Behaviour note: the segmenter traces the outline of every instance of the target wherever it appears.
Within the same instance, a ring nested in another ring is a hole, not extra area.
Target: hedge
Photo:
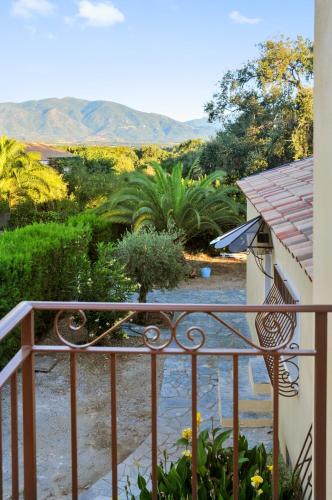
[[[47,224],[35,224],[3,233],[0,237],[0,317],[2,317],[19,302],[23,300],[78,300],[80,293],[80,283],[89,271],[88,249],[91,238],[91,228],[87,225],[82,224],[74,226],[51,223]],[[10,356],[17,343],[12,339],[2,343],[0,347],[0,360],[2,364]]]
[[[91,238],[90,238],[88,254],[91,261],[95,262],[97,258],[98,252],[97,250],[99,243],[108,243],[116,240],[121,236],[125,229],[121,225],[110,222],[108,218],[99,216],[91,211],[86,211],[68,218],[67,224],[75,227],[82,226],[89,227],[91,231]]]

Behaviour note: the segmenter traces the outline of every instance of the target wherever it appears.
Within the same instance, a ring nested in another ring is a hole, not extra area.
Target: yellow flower
[[[263,482],[263,478],[259,475],[256,473],[255,475],[251,477],[251,484],[256,490]]]
[[[182,453],[183,456],[188,458],[190,459],[192,458],[192,454],[190,450],[184,450]]]
[[[267,465],[267,467],[268,471],[272,473],[273,471],[273,465]]]
[[[201,424],[202,420],[201,413],[199,412],[197,412],[196,417],[197,425],[199,426]]]
[[[263,494],[263,490],[261,489],[260,488],[257,492],[257,496],[261,496],[259,495]]]
[[[192,439],[192,429],[190,428],[185,428],[184,430],[183,428],[182,434],[182,438],[183,438],[189,441]]]

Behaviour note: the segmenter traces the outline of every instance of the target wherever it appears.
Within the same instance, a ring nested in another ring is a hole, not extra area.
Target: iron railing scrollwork
[[[295,333],[297,322],[296,312],[289,312],[288,314],[277,312],[261,312],[256,315],[255,324],[257,334],[260,346],[268,350],[273,350],[286,343],[290,349],[295,351],[299,349],[298,343],[292,341]],[[295,352],[294,355],[280,358],[278,381],[279,394],[286,397],[293,397],[297,395],[299,390],[298,379],[299,381],[299,371]],[[264,302],[267,305],[296,304],[296,300],[292,295],[281,275],[275,266],[274,271],[274,282]],[[264,359],[272,386],[274,383],[274,360],[273,356],[267,355]]]
[[[69,410],[70,434],[69,459],[71,463],[71,498],[77,500],[80,489],[78,435],[77,354],[106,356],[109,360],[111,448],[111,465],[112,481],[110,494],[114,499],[119,498],[118,469],[118,406],[117,365],[123,354],[130,356],[142,355],[150,366],[151,434],[151,459],[152,469],[151,480],[152,498],[157,500],[158,428],[158,375],[157,371],[159,355],[186,356],[190,366],[188,377],[191,395],[188,407],[191,412],[192,442],[191,475],[192,497],[197,498],[198,483],[197,472],[198,461],[197,412],[200,403],[198,361],[205,356],[231,359],[233,363],[230,383],[233,394],[233,462],[233,500],[239,497],[239,476],[238,472],[239,454],[238,438],[240,427],[239,386],[239,358],[261,356],[274,358],[274,373],[278,375],[279,357],[288,367],[296,322],[296,313],[315,314],[314,347],[310,349],[299,348],[297,356],[314,360],[313,381],[313,431],[309,431],[293,473],[293,484],[300,493],[300,500],[306,500],[312,496],[320,500],[327,500],[326,454],[327,448],[327,379],[328,314],[332,314],[332,305],[306,305],[277,303],[261,305],[217,304],[146,304],[67,302],[22,302],[0,321],[0,343],[20,325],[22,334],[21,347],[0,372],[0,395],[3,387],[9,382],[10,402],[9,406],[10,438],[5,442],[6,450],[2,453],[1,441],[4,434],[0,432],[0,499],[4,489],[1,477],[3,456],[11,458],[11,474],[6,474],[6,493],[11,491],[11,498],[19,498],[22,489],[25,499],[38,500],[37,488],[40,479],[37,475],[37,462],[42,458],[36,442],[37,425],[34,359],[36,355],[67,354],[69,365]],[[121,327],[123,323],[134,319],[134,315],[141,312],[156,313],[162,320],[162,326],[151,325],[142,330],[143,346],[96,345],[108,335]],[[282,422],[279,417],[279,375],[273,383],[272,448],[273,478],[271,498],[275,500],[279,499],[279,439]],[[249,313],[260,314],[265,330],[279,339],[278,344],[256,345],[248,336],[247,331],[235,328],[239,323],[232,319],[234,313],[245,314]],[[50,345],[36,343],[34,334],[35,314],[45,310],[55,315],[55,331],[59,342]],[[233,347],[208,347],[209,334],[214,333],[213,324],[207,318],[211,319],[229,330],[245,344],[245,348]],[[92,324],[93,314],[99,311],[122,318],[101,333],[91,338],[87,327]],[[197,322],[187,322],[188,315],[200,314]],[[22,399],[22,412],[18,411],[18,399]],[[22,381],[18,389],[18,376],[19,370]],[[302,411],[308,411],[305,400]],[[22,434],[22,453],[19,440]]]
[[[312,446],[313,442],[312,433],[312,425],[311,425],[307,434],[303,445],[297,461],[293,471],[292,477],[292,481],[297,500],[310,500],[312,497],[313,486],[312,483]]]
[[[178,330],[182,322],[196,311],[179,312],[178,316],[167,314],[162,311],[158,311],[163,327],[152,324],[145,327],[142,332],[143,345],[151,350],[160,352],[172,345],[186,352],[194,352],[204,347],[207,337],[206,329],[199,325],[192,325],[179,335]],[[79,338],[78,334],[87,324],[87,318],[84,310],[61,310],[57,312],[54,322],[54,331],[61,342],[68,347],[82,350],[96,345],[107,336],[117,331],[126,323],[133,320],[138,313],[132,311],[116,322],[101,334],[96,334],[91,341],[84,343],[80,342],[76,343],[69,340],[70,336]],[[294,328],[289,329],[286,336],[276,345],[265,345],[255,343],[229,321],[226,321],[220,313],[206,311],[205,314],[224,327],[241,339],[246,347],[256,349],[267,358],[287,347],[292,349],[299,346],[292,342]],[[271,312],[265,314],[263,323],[267,329],[276,330],[280,328],[280,324],[272,326],[275,322],[275,318]],[[282,324],[291,320],[292,313],[280,312],[278,317],[283,319]],[[291,356],[282,360],[287,363]]]

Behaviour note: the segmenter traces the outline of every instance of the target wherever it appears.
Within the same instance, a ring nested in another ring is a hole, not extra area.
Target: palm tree
[[[183,178],[183,167],[180,162],[174,166],[171,173],[166,172],[160,165],[152,163],[153,175],[149,175],[143,171],[136,171],[128,174],[127,183],[105,204],[99,208],[98,212],[106,215],[115,222],[129,224],[136,230],[146,227],[152,227],[159,231],[175,229],[181,232],[187,241],[204,233],[219,234],[223,228],[228,228],[242,220],[242,206],[234,198],[235,188],[220,185],[225,173],[218,171],[194,181],[189,175]]]
[[[62,199],[67,195],[67,187],[62,178],[53,168],[40,164],[40,155],[37,153],[26,152],[25,146],[13,139],[3,136],[0,139],[0,199],[8,201],[10,208],[24,201],[29,200],[35,203],[40,203],[53,200]]]

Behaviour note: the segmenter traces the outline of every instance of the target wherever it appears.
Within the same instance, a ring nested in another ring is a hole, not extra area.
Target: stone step
[[[271,395],[271,385],[269,377],[263,357],[258,356],[250,359],[249,364],[248,362],[249,378],[250,382],[253,392],[258,395]]]
[[[272,427],[273,423],[272,414],[258,414],[254,412],[248,412],[244,413],[240,412],[239,415],[239,424],[240,428],[255,428]],[[233,418],[226,417],[222,417],[221,422],[222,427],[231,428],[233,427]]]
[[[255,428],[268,427],[272,426],[272,403],[270,391],[265,393],[260,393],[254,392],[251,380],[248,375],[251,371],[250,360],[244,357],[239,359],[239,423],[240,427]],[[221,425],[225,427],[233,427],[233,381],[232,362],[225,362],[219,366],[218,373],[219,385],[219,413]],[[262,367],[258,365],[259,370],[258,374],[264,373]]]
[[[267,413],[272,411],[272,400],[270,399],[248,399],[244,400],[239,400],[239,411],[242,412],[250,412],[263,413]]]

